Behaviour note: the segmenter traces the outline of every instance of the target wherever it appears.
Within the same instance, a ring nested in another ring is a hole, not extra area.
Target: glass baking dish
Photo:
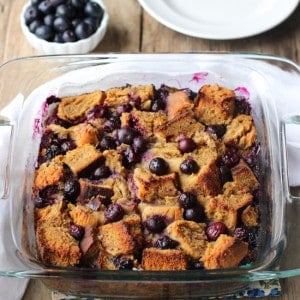
[[[0,109],[14,104],[15,116],[0,114],[0,129],[10,131],[6,136],[7,158],[1,171],[2,183],[0,192],[3,199],[10,202],[10,226],[13,242],[9,247],[11,263],[0,262],[0,276],[42,278],[46,285],[61,292],[82,295],[107,297],[142,298],[168,297],[172,298],[217,296],[230,294],[245,288],[252,281],[300,276],[300,258],[296,250],[300,248],[299,233],[300,197],[292,194],[289,182],[289,167],[286,145],[291,144],[299,148],[300,141],[286,141],[290,126],[300,126],[300,104],[296,105],[291,98],[286,100],[294,103],[290,109],[288,105],[282,106],[280,96],[282,92],[275,83],[279,76],[293,76],[294,81],[288,81],[292,89],[300,89],[300,67],[285,58],[255,54],[209,53],[190,53],[188,54],[120,54],[29,57],[13,60],[0,67]],[[160,271],[111,271],[77,268],[44,267],[38,260],[34,241],[33,206],[31,194],[34,166],[38,150],[41,121],[43,117],[45,100],[50,95],[64,96],[117,86],[123,86],[128,83],[135,84],[153,83],[158,86],[162,83],[180,88],[189,87],[196,92],[204,83],[216,83],[235,89],[237,93],[247,94],[253,110],[253,114],[262,148],[261,160],[263,161],[263,196],[266,200],[260,209],[263,215],[258,259],[254,263],[235,268],[218,270]]]

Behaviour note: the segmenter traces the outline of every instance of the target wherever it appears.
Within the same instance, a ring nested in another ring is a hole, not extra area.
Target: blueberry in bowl
[[[106,32],[109,18],[106,7],[101,0],[30,0],[22,9],[20,22],[22,30],[26,38],[33,48],[45,54],[83,54],[93,51],[103,38]]]

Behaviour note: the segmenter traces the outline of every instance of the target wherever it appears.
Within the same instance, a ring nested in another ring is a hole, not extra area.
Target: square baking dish
[[[191,53],[189,54],[117,54],[73,56],[47,56],[22,58],[4,64],[0,69],[1,95],[0,109],[8,105],[14,105],[18,113],[13,117],[1,114],[1,128],[10,131],[7,140],[8,153],[6,163],[1,173],[4,180],[1,189],[3,201],[10,201],[11,213],[11,229],[13,240],[10,250],[15,262],[9,265],[0,263],[0,275],[5,276],[40,278],[51,288],[66,293],[90,296],[136,298],[172,298],[217,296],[230,294],[245,288],[250,281],[288,277],[300,275],[300,259],[295,250],[300,248],[298,237],[300,232],[297,215],[300,211],[300,202],[298,197],[290,193],[286,147],[286,129],[289,125],[296,126],[300,123],[300,109],[282,112],[278,109],[280,101],[273,79],[279,74],[294,75],[300,84],[300,71],[297,65],[283,58],[264,55],[250,54]],[[31,198],[34,168],[38,152],[42,122],[45,112],[45,99],[52,95],[60,97],[74,95],[101,89],[125,85],[129,84],[153,84],[157,86],[165,84],[179,88],[189,88],[196,92],[204,84],[219,83],[249,97],[261,147],[262,199],[260,206],[261,216],[261,228],[258,241],[258,259],[253,263],[230,269],[175,271],[112,271],[77,268],[46,267],[39,262],[35,244],[33,214],[34,205]]]

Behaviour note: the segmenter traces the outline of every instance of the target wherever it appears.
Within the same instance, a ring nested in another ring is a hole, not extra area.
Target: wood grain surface
[[[269,54],[281,56],[285,57],[299,64],[300,62],[300,8],[298,7],[294,13],[280,25],[262,34],[247,38],[235,40],[222,41],[209,40],[189,37],[171,30],[158,22],[142,9],[137,0],[104,0],[110,15],[110,19],[107,33],[102,41],[94,51],[96,53],[119,52],[149,53],[162,52],[191,52],[214,51],[248,52]],[[0,64],[15,58],[40,54],[30,46],[22,34],[19,20],[22,7],[27,0],[0,0]],[[32,280],[29,285],[23,300],[51,300],[51,291],[42,284],[40,280]],[[275,299],[280,300],[296,300],[300,299],[300,278],[296,277],[282,281],[283,294]]]

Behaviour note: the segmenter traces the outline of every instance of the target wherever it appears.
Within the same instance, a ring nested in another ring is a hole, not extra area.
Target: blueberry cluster
[[[103,8],[96,2],[89,0],[31,0],[30,4],[25,11],[24,16],[25,22],[31,32],[37,36],[37,37],[47,41],[60,43],[73,42],[87,38],[93,34],[100,26],[104,13]]]

